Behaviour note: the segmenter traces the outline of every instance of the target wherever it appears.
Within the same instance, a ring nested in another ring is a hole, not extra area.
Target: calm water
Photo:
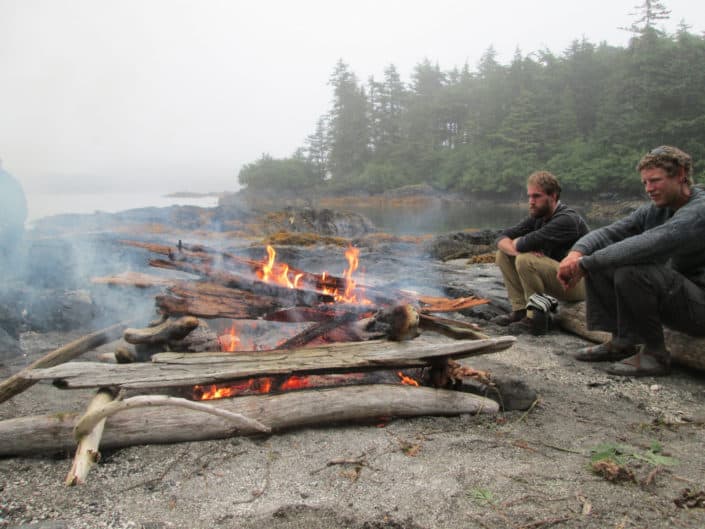
[[[422,204],[410,205],[394,205],[377,202],[373,205],[367,206],[358,204],[341,207],[364,215],[371,220],[380,231],[401,235],[412,235],[458,231],[469,228],[484,229],[499,229],[515,224],[527,215],[526,205],[509,205],[493,204],[482,201],[475,202],[428,200]],[[216,207],[218,200],[216,196],[178,198],[165,196],[158,193],[141,195],[108,193],[102,194],[67,194],[27,193],[29,227],[37,219],[51,215],[71,213],[87,214],[99,211],[110,213],[145,207],[166,207],[174,205],[191,205],[203,207]]]
[[[92,193],[65,193],[27,193],[28,219],[29,224],[38,219],[52,215],[74,213],[81,214],[98,212],[114,213],[136,208],[151,207],[165,207],[175,205],[191,205],[205,207],[213,207],[217,205],[217,196],[176,198],[157,193],[149,194]]]
[[[435,201],[424,206],[404,207],[395,207],[387,206],[383,208],[375,207],[353,206],[346,208],[364,215],[371,220],[380,231],[402,235],[414,235],[428,233],[440,233],[463,230],[468,228],[487,229],[499,229],[515,224],[527,215],[527,207],[505,206],[483,202],[473,203]]]

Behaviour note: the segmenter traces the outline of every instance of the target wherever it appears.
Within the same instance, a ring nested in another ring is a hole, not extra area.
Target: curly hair
[[[547,171],[536,171],[527,177],[527,185],[534,185],[540,187],[546,194],[551,195],[555,194],[557,199],[560,198],[561,187],[556,177],[551,173]]]
[[[660,168],[664,170],[668,176],[673,177],[677,176],[680,168],[685,169],[686,182],[691,186],[695,184],[692,177],[692,159],[690,155],[675,147],[664,145],[654,148],[641,158],[637,165],[637,171],[641,172],[643,169],[652,168]]]

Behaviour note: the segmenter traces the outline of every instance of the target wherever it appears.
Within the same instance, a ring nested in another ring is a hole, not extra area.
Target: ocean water
[[[214,196],[196,197],[172,197],[157,193],[136,194],[122,193],[36,193],[26,192],[28,211],[28,224],[44,217],[60,214],[85,214],[97,212],[113,213],[137,208],[152,207],[166,207],[174,205],[190,205],[204,207],[217,207],[218,197]]]

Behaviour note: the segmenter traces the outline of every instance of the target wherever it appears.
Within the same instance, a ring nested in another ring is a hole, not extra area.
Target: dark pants
[[[647,351],[665,351],[663,326],[694,336],[705,336],[705,289],[697,285],[678,272],[665,265],[646,264],[626,266],[617,268],[590,272],[586,279],[587,323],[588,329],[611,332],[615,340],[623,344],[644,344]]]

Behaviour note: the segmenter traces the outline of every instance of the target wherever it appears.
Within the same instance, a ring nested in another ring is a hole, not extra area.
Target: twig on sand
[[[517,526],[513,529],[537,529],[547,527],[574,519],[574,516],[569,516],[554,518],[550,518],[542,520],[538,520],[530,523]]]

